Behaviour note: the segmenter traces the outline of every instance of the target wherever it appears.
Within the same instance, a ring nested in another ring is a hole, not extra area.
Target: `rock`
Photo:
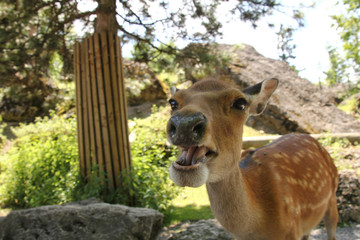
[[[130,106],[129,105],[127,109],[128,111],[128,117],[129,119],[140,118],[145,118],[150,116],[153,112],[153,106],[161,107],[166,106],[168,104],[166,100],[156,100],[158,101],[150,102],[146,102],[142,104]]]
[[[170,230],[165,230],[166,234],[161,234],[157,240],[187,240],[191,239],[202,240],[229,240],[234,239],[232,235],[224,230],[217,220],[213,219],[207,220],[201,220],[197,222],[190,224],[186,223],[182,223],[175,226]]]
[[[123,61],[126,92],[128,105],[133,106],[141,104],[145,102],[154,102],[161,99],[167,99],[167,86],[159,79],[156,76],[145,63],[134,62],[134,61],[124,59]]]
[[[255,84],[269,77],[277,77],[280,81],[279,86],[270,100],[269,104],[264,113],[258,116],[252,117],[248,120],[247,125],[254,128],[270,133],[286,134],[292,132],[313,133],[332,132],[330,133],[351,132],[360,132],[360,122],[351,116],[338,109],[333,98],[329,98],[327,93],[332,90],[321,89],[307,80],[298,76],[298,74],[286,63],[282,61],[267,58],[258,53],[254,48],[248,45],[222,45],[217,45],[218,51],[231,57],[232,61],[228,66],[227,72],[223,70],[213,75],[217,78],[223,79],[235,82],[242,88]]]
[[[156,210],[141,208],[133,208],[121,205],[113,205],[92,200],[85,202],[80,202],[59,206],[45,206],[23,210],[13,211],[1,222],[0,229],[0,239],[15,240],[42,239],[46,240],[59,239],[83,239],[89,240],[93,239],[110,240],[116,239],[131,240],[140,240],[155,239],[162,226],[163,215]]]
[[[339,223],[345,223],[351,221],[355,222],[360,223],[360,182],[357,176],[355,171],[351,170],[345,170],[340,172],[339,173],[339,183],[337,193],[336,192],[337,198],[337,203],[339,215]]]

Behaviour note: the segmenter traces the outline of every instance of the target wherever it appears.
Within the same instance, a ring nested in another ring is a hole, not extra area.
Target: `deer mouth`
[[[208,148],[204,146],[191,146],[189,147],[182,147],[182,152],[180,156],[177,161],[175,161],[173,165],[176,169],[180,170],[193,169],[198,167],[202,164],[206,163],[207,162],[213,157],[217,154],[216,153]]]

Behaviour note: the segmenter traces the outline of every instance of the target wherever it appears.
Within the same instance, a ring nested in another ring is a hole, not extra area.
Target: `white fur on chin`
[[[170,167],[170,177],[173,182],[177,185],[183,187],[187,186],[196,188],[201,186],[207,182],[209,175],[209,171],[208,167],[204,164],[200,165],[196,170],[186,171],[180,171],[176,169],[172,164]]]

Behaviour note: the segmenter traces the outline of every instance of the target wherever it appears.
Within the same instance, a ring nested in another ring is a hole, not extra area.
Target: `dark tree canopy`
[[[276,0],[214,0],[208,1],[192,0],[176,1],[154,0],[134,0],[130,1],[120,0],[96,0],[97,8],[85,11],[79,11],[77,6],[80,0],[1,0],[0,7],[0,88],[4,89],[2,102],[0,109],[2,110],[12,104],[24,105],[28,104],[37,106],[39,110],[53,90],[49,81],[49,62],[54,53],[60,54],[64,63],[63,72],[63,78],[72,80],[72,49],[76,36],[73,28],[75,20],[80,20],[94,31],[101,31],[105,30],[116,31],[122,37],[123,42],[132,41],[144,43],[160,50],[159,46],[163,40],[159,37],[159,32],[165,33],[167,41],[174,39],[181,38],[193,41],[208,41],[221,34],[222,21],[218,18],[219,14],[218,9],[224,4],[228,5],[229,12],[219,13],[223,16],[229,16],[250,22],[255,27],[258,20],[267,14],[271,14],[272,10],[280,6]],[[170,52],[175,48],[169,47],[160,49]],[[196,29],[190,27],[197,25]]]

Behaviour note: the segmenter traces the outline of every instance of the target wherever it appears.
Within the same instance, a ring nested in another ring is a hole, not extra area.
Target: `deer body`
[[[247,89],[242,92],[231,85],[217,81],[202,81],[194,84],[191,88],[174,93],[170,101],[172,108],[172,116],[169,121],[167,130],[169,141],[183,149],[180,158],[170,166],[170,177],[177,185],[196,187],[206,184],[212,210],[215,216],[222,225],[238,239],[275,240],[292,240],[307,239],[310,231],[324,218],[329,240],[334,240],[337,221],[336,190],[338,182],[337,171],[330,156],[326,151],[316,140],[305,134],[289,134],[266,146],[255,150],[241,151],[243,125],[250,114],[261,114],[268,100],[277,86],[278,80],[270,79]]]
[[[324,148],[314,139],[307,135],[297,134],[290,134],[283,137],[265,147],[252,151],[245,152],[238,168],[224,180],[214,183],[208,183],[207,188],[213,212],[216,217],[223,226],[241,239],[299,239],[299,236],[306,236],[323,218],[328,210],[331,215],[326,217],[331,221],[336,221],[337,212],[335,195],[337,183],[337,172],[331,158]],[[224,205],[223,202],[232,203]],[[264,229],[260,233],[258,229]],[[326,161],[317,161],[322,159]]]

